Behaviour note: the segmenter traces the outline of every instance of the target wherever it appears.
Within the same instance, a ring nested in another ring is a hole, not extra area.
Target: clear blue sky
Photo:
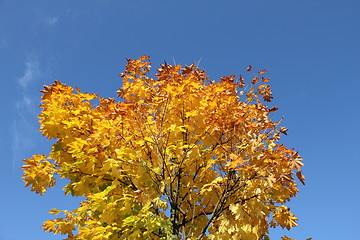
[[[299,218],[299,227],[284,233],[296,239],[359,239],[360,185],[359,129],[360,105],[359,95],[360,83],[360,4],[358,0],[222,0],[80,0],[76,1],[34,0],[0,0],[0,72],[1,90],[0,146],[1,156],[0,177],[1,197],[0,240],[30,240],[63,239],[44,232],[38,227],[52,216],[46,212],[53,207],[60,209],[72,209],[77,207],[77,200],[63,195],[60,185],[41,197],[23,187],[21,167],[21,160],[37,153],[48,153],[51,145],[37,130],[41,86],[51,84],[55,79],[88,92],[95,92],[104,97],[115,97],[115,91],[122,85],[118,74],[124,70],[125,58],[136,58],[144,54],[152,56],[154,69],[164,60],[184,64],[190,64],[201,59],[200,65],[215,80],[224,75],[244,73],[245,68],[250,64],[257,70],[267,68],[275,98],[274,105],[280,107],[279,114],[285,117],[283,125],[289,128],[288,136],[282,139],[287,146],[296,148],[304,158],[306,182],[298,197],[292,200],[291,209]],[[273,239],[279,239],[283,231],[272,231]]]

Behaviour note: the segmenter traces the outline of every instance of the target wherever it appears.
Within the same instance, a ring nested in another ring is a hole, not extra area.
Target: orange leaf
[[[280,127],[280,133],[284,133],[282,134],[287,135],[287,133],[288,129],[284,127]]]
[[[255,76],[251,82],[253,85],[257,83],[259,80],[258,76]]]
[[[259,72],[258,73],[258,74],[262,74],[268,72],[265,70],[266,69],[262,70]]]
[[[269,112],[273,112],[279,109],[279,108],[275,106],[271,108],[270,107]]]
[[[262,77],[262,81],[264,82],[268,82],[272,79],[269,78],[266,78]],[[260,72],[259,74],[261,74]]]
[[[240,86],[241,88],[245,86],[245,82],[243,77],[242,76],[241,74],[239,77],[240,82]]]
[[[296,175],[302,184],[305,185],[305,178],[302,174],[302,171],[298,171],[296,174]]]

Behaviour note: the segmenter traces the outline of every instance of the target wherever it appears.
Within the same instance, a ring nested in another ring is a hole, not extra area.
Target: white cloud
[[[34,145],[32,140],[33,134],[36,130],[35,126],[23,115],[19,115],[21,116],[17,116],[17,119],[13,120],[11,128],[12,136],[12,149],[14,160],[16,160],[17,159],[19,158],[17,157],[22,155],[24,151],[31,149]]]
[[[51,27],[53,26],[58,22],[59,18],[60,17],[47,17],[45,20],[45,22],[46,26]]]
[[[19,99],[15,104],[16,109],[22,113],[26,110],[27,111],[31,113],[34,113],[35,108],[34,101],[28,96],[24,94],[22,97],[22,99]]]
[[[32,82],[37,79],[36,78],[40,77],[40,74],[39,63],[36,59],[34,60],[29,60],[25,62],[25,71],[24,75],[20,78],[19,77],[18,83],[19,83],[21,87],[26,88],[30,82]]]
[[[37,110],[36,106],[29,96],[23,95],[24,96],[15,103],[16,115],[12,122],[11,127],[11,136],[12,144],[11,144],[13,159],[12,161],[13,167],[17,167],[19,161],[25,157],[25,153],[32,149],[35,145],[36,138],[38,133],[37,128],[38,128],[36,120]]]
[[[20,163],[18,161],[23,158],[25,153],[35,146],[35,143],[38,132],[37,130],[38,126],[36,118],[38,111],[37,103],[34,99],[35,93],[32,92],[28,86],[32,85],[41,80],[45,76],[40,70],[40,65],[38,60],[38,56],[33,54],[28,57],[24,64],[25,66],[23,75],[19,78],[17,82],[21,88],[19,92],[21,94],[14,104],[15,115],[11,126],[12,145],[13,163],[13,167]]]
[[[23,97],[23,101],[26,106],[31,106],[32,101],[29,97],[24,95]]]

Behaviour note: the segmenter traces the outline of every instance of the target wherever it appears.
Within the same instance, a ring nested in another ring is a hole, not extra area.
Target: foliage
[[[279,126],[280,122],[273,122],[269,117],[270,113],[276,111],[277,107],[268,108],[264,103],[272,100],[272,91],[267,83],[270,79],[259,77],[265,70],[257,72],[248,87],[243,77],[235,79],[235,75],[224,77],[219,81],[210,81],[205,72],[194,65],[182,67],[162,64],[154,78],[149,76],[150,66],[149,58],[144,56],[137,60],[129,60],[125,71],[121,76],[124,84],[117,93],[121,100],[99,97],[95,94],[84,93],[57,81],[43,90],[40,119],[42,133],[49,139],[56,139],[49,156],[37,155],[24,161],[24,180],[31,190],[41,194],[54,185],[56,175],[70,180],[64,189],[66,194],[86,197],[77,209],[71,211],[54,209],[49,212],[62,217],[44,222],[43,230],[67,235],[69,239],[244,239],[268,239],[268,228],[278,226],[289,229],[297,225],[297,219],[284,204],[298,193],[294,175],[304,184],[304,178],[301,172],[302,160],[296,151],[279,143],[281,133],[286,134],[287,129]],[[98,100],[99,104],[91,104],[94,99]]]

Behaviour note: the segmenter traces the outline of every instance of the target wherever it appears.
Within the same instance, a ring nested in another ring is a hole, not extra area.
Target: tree
[[[24,160],[24,180],[31,190],[42,195],[55,184],[56,175],[70,180],[64,189],[66,194],[85,197],[78,208],[71,211],[52,209],[50,213],[63,216],[45,222],[42,227],[47,231],[67,235],[69,239],[261,239],[268,239],[269,228],[278,226],[289,229],[297,225],[297,219],[284,204],[297,194],[298,190],[294,175],[304,184],[304,178],[301,171],[302,160],[296,151],[279,143],[281,134],[286,134],[287,129],[279,126],[280,122],[273,122],[268,115],[278,107],[268,107],[263,103],[272,101],[272,91],[267,83],[270,79],[259,77],[265,70],[258,72],[246,88],[244,77],[240,76],[237,80],[234,75],[222,77],[220,81],[210,81],[205,72],[194,65],[186,66],[162,64],[154,78],[149,76],[150,62],[148,57],[144,56],[137,60],[129,60],[122,77],[123,85],[117,92],[121,102],[111,98],[102,98],[94,94],[85,93],[57,81],[43,90],[40,119],[42,134],[49,139],[56,139],[49,156],[37,155]],[[92,103],[97,98],[98,103]],[[246,70],[251,71],[251,66]]]

